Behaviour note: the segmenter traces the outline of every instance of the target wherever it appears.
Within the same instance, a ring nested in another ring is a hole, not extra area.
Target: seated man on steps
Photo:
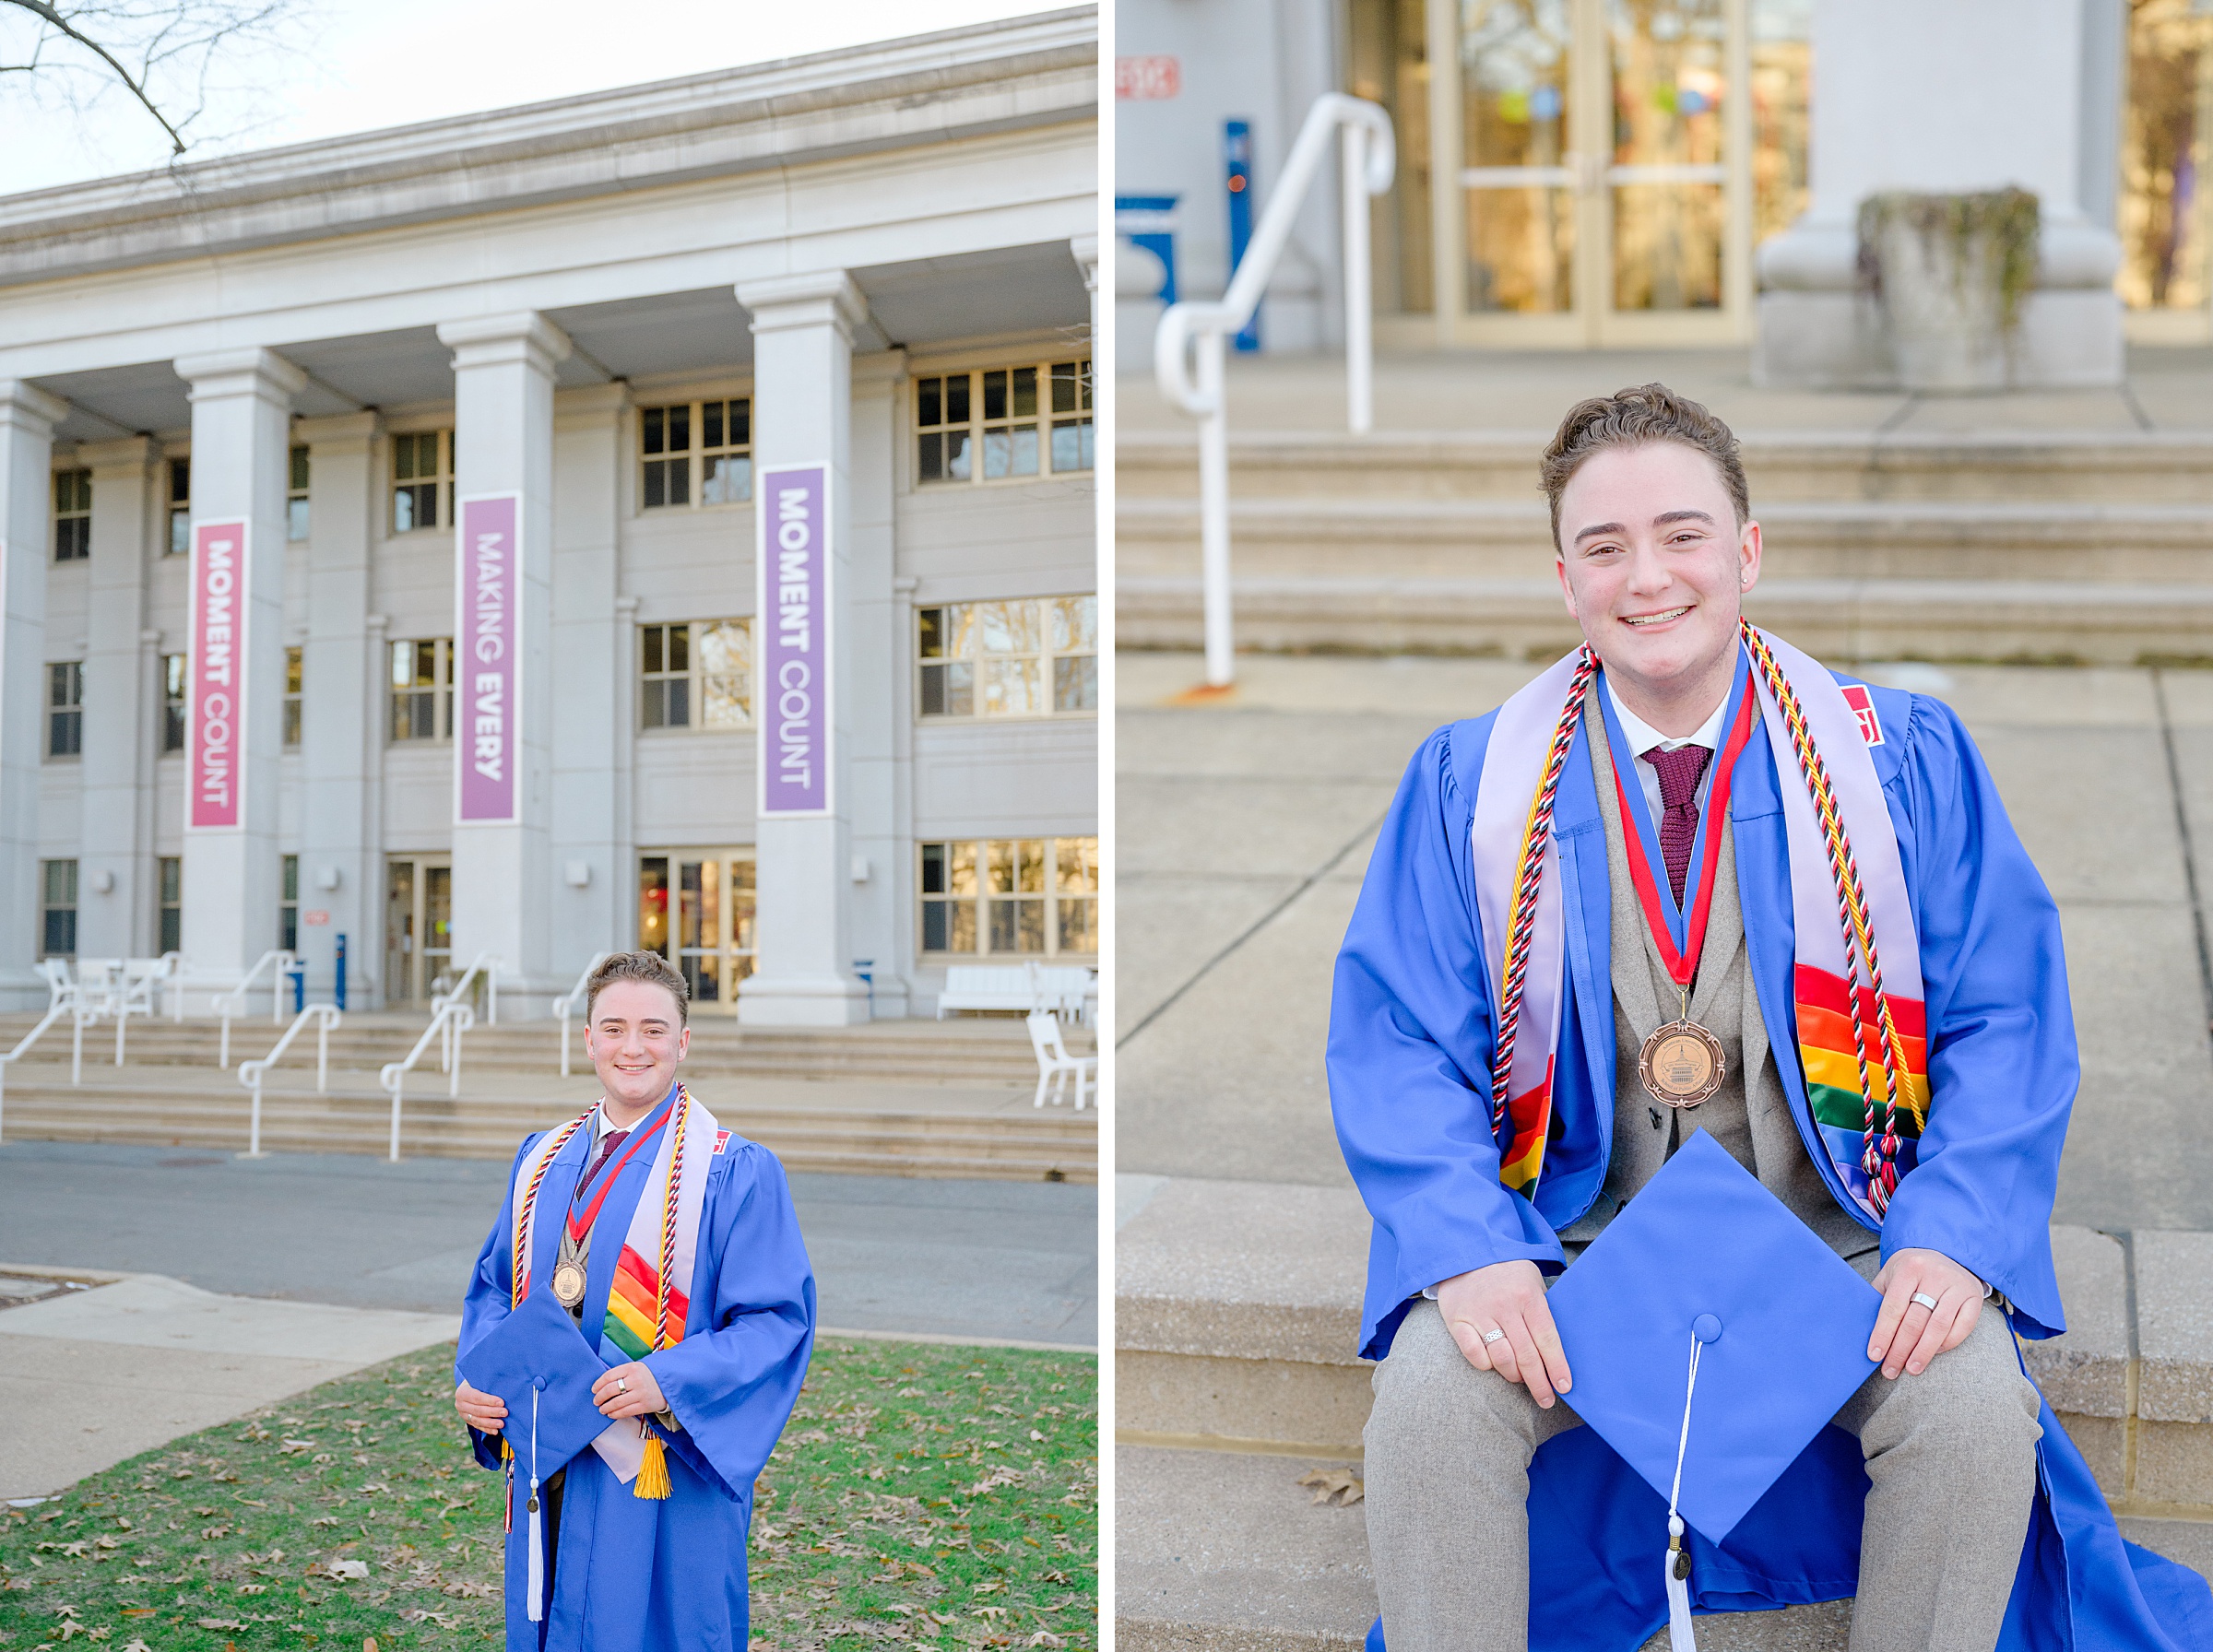
[[[1861,1529],[1805,1531],[1764,1504],[1723,1544],[1796,1557],[1694,1607],[1748,1611],[1853,1593],[1852,1652],[2076,1645],[2177,1652],[2213,1622],[2202,1579],[2123,1544],[2093,1481],[2018,1361],[2013,1340],[2064,1329],[2047,1231],[2077,1070],[2057,914],[1966,730],[1943,702],[1843,679],[1741,618],[1763,553],[1734,438],[1709,411],[1653,384],[1574,407],[1543,459],[1559,583],[1584,644],[1491,714],[1440,728],[1416,753],[1381,832],[1336,968],[1327,1065],[1340,1143],[1374,1220],[1361,1354],[1379,1361],[1367,1441],[1365,1506],[1384,1637],[1391,1650],[1635,1647],[1665,1619],[1650,1546],[1615,1553],[1594,1485],[1541,1449],[1575,1422],[1571,1373],[1546,1306],[1545,1286],[1696,1131],[1711,1137],[1885,1296],[1868,1357],[1881,1363],[1831,1424],[1856,1436],[1866,1484]],[[1579,1554],[1532,1552],[1532,1480],[1578,1516]]]
[[[482,1465],[509,1474],[506,1644],[511,1652],[666,1652],[747,1645],[746,1549],[754,1484],[794,1405],[809,1363],[815,1321],[815,1286],[781,1165],[765,1149],[723,1129],[676,1078],[689,1042],[687,982],[653,952],[611,955],[589,980],[586,1046],[606,1094],[579,1118],[523,1143],[506,1202],[479,1257],[465,1305],[455,1399]],[[540,1422],[586,1446],[558,1464],[538,1450]],[[517,1370],[522,1375],[509,1400],[474,1385],[462,1374]],[[562,1381],[573,1383],[562,1417]]]

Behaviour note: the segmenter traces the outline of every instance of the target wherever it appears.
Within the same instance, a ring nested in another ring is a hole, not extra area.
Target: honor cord
[[[1686,1527],[1677,1508],[1695,1386],[1703,1343],[1694,1331],[1692,1335],[1685,1405],[1668,1511],[1670,1543],[1664,1560],[1669,1617],[1671,1652],[1697,1652],[1688,1594],[1686,1566],[1678,1567],[1678,1555],[1682,1553]]]

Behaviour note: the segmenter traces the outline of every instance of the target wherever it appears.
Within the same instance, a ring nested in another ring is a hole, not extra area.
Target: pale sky
[[[325,0],[306,58],[256,59],[234,66],[245,88],[213,101],[207,124],[243,136],[195,144],[187,160],[483,111],[1055,9],[1054,0],[654,0],[645,5],[586,0]],[[124,93],[109,92],[81,116],[27,94],[20,77],[0,80],[0,195],[158,168],[169,159],[170,144],[155,122]]]

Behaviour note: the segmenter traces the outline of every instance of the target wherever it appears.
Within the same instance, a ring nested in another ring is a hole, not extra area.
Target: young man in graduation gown
[[[579,1119],[524,1142],[503,1208],[478,1261],[465,1306],[455,1399],[482,1466],[507,1474],[506,1617],[509,1652],[742,1652],[749,1639],[746,1548],[754,1484],[791,1411],[807,1369],[815,1322],[815,1287],[781,1165],[765,1149],[721,1128],[676,1079],[689,1040],[686,981],[661,958],[642,951],[609,957],[589,981],[587,1046],[606,1095]]]
[[[2057,914],[1964,726],[1939,700],[1854,683],[1740,620],[1762,553],[1734,436],[1705,409],[1653,384],[1576,407],[1544,457],[1560,584],[1586,643],[1493,714],[1442,727],[1417,750],[1381,832],[1336,968],[1328,1056],[1334,1121],[1374,1224],[1360,1353],[1379,1362],[1366,1456],[1366,1512],[1390,1652],[1529,1646],[1629,1652],[1666,1619],[1650,1545],[1615,1553],[1592,1452],[1543,1450],[1574,1425],[1572,1375],[1545,1304],[1545,1287],[1691,1134],[1705,1131],[1884,1295],[1865,1384],[1833,1421],[1859,1447],[1828,1457],[1864,1476],[1863,1521],[1814,1522],[1806,1498],[1771,1495],[1691,1575],[1698,1610],[1754,1609],[1855,1595],[1852,1652],[1986,1652],[1994,1645],[2176,1649],[2206,1588],[2194,1575],[2122,1544],[2092,1480],[2021,1369],[2012,1339],[2064,1330],[2047,1229],[2077,1069]],[[1533,1552],[1533,1476],[1546,1509],[1585,1509]]]

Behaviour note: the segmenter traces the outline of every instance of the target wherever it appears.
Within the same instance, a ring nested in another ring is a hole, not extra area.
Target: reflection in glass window
[[[2125,305],[2137,310],[2202,309],[2208,302],[2207,205],[2200,184],[2209,158],[2207,111],[2213,103],[2213,17],[2190,0],[2131,0],[2128,41],[2127,107],[2124,116],[2118,223],[2124,254],[2116,286]]]
[[[1098,845],[1095,836],[924,843],[920,846],[921,950],[928,953],[1051,957],[1097,954]]]
[[[1096,597],[1085,596],[933,606],[917,609],[918,709],[923,717],[1011,717],[1096,713]]]
[[[396,640],[391,645],[391,712],[390,738],[395,742],[440,739],[451,736],[451,699],[452,639]]]
[[[309,537],[311,523],[310,502],[310,449],[303,444],[290,448],[287,502],[287,540],[292,543],[305,542]]]
[[[926,376],[916,380],[917,478],[922,483],[1020,480],[1087,471],[1094,466],[1092,363],[1084,359]]]
[[[89,559],[92,483],[89,468],[68,468],[53,472],[54,505],[54,560],[59,562]]]
[[[452,507],[452,431],[431,431],[396,435],[391,440],[393,461],[392,532],[397,534],[437,527],[442,519],[450,521]]]
[[[645,728],[741,728],[751,726],[751,620],[740,619],[641,626],[641,724]]]

